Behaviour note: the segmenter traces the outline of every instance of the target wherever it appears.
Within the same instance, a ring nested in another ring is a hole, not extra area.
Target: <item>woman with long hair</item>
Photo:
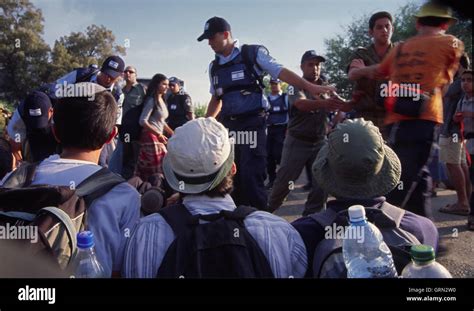
[[[165,95],[168,89],[168,80],[166,76],[162,74],[155,74],[149,84],[144,101],[144,105],[142,113],[140,117],[139,122],[143,129],[140,138],[140,149],[135,175],[140,177],[143,181],[147,181],[151,176],[155,176],[162,173],[162,160],[166,153],[166,148],[167,138],[164,134],[165,131],[170,137],[173,133],[172,129],[167,125],[165,121],[169,114],[167,108],[165,100]]]

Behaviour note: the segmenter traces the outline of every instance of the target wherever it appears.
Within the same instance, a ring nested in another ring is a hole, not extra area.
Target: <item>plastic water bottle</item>
[[[365,209],[362,205],[357,205],[349,207],[350,226],[346,229],[343,244],[343,256],[347,271],[347,278],[396,278],[397,274],[390,249],[383,240],[383,237],[378,228],[366,220]]]
[[[83,231],[77,234],[77,242],[78,252],[76,257],[75,276],[77,278],[102,278],[106,277],[105,272],[102,266],[99,262],[96,256],[94,248],[94,236],[92,232],[88,231]]]
[[[443,266],[435,261],[435,254],[434,250],[432,246],[424,245],[413,245],[411,248],[411,252],[412,262],[405,267],[402,272],[402,278],[452,278],[450,272]]]

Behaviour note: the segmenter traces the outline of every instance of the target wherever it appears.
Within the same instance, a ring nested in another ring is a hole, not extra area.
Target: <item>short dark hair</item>
[[[469,68],[470,69],[467,69],[463,72],[461,76],[465,74],[470,74],[472,77],[473,73],[473,70]]]
[[[72,147],[81,149],[94,150],[100,149],[106,143],[110,136],[116,123],[117,111],[117,105],[115,100],[109,91],[103,91],[95,94],[94,101],[87,97],[66,97],[61,99],[55,104],[53,117],[56,135],[60,141],[61,146],[64,148]]]
[[[224,197],[228,194],[230,194],[233,190],[233,176],[230,170],[229,172],[218,185],[214,188],[210,190],[200,193],[198,194],[201,195],[205,195],[212,198],[219,197]],[[180,193],[180,195],[183,199],[187,194],[185,193]]]
[[[447,18],[431,16],[427,16],[425,17],[420,17],[417,19],[419,24],[424,25],[422,26],[439,27],[442,25],[451,21],[451,19]]]
[[[383,18],[388,18],[390,21],[392,25],[393,23],[393,18],[391,14],[390,13],[385,11],[380,11],[382,12],[377,12],[372,15],[369,20],[369,29],[373,30],[374,27],[377,20]]]
[[[459,61],[461,66],[465,69],[470,68],[470,60],[468,54],[465,52],[464,52],[460,59],[460,61]]]
[[[230,171],[229,172],[219,184],[214,188],[206,192],[202,193],[202,194],[212,198],[217,197],[223,197],[226,195],[231,193],[233,189],[233,177]]]

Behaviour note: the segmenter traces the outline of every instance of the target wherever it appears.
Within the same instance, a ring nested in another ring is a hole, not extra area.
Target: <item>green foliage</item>
[[[109,55],[125,55],[125,48],[115,44],[115,37],[112,32],[104,26],[91,25],[86,28],[85,32],[73,32],[69,35],[62,37],[56,40],[52,51],[42,38],[44,21],[41,10],[36,8],[29,0],[0,0],[0,81],[0,95],[11,102],[17,102],[22,98],[32,89],[39,87],[42,83],[51,82],[77,67],[85,67],[91,64],[101,64]]]
[[[202,105],[198,103],[197,103],[195,107],[194,113],[195,113],[196,118],[201,117],[205,117],[207,110],[207,105]]]
[[[49,47],[44,41],[41,36],[43,32],[43,19],[41,10],[37,9],[27,0],[2,0],[0,3],[0,69],[2,72],[2,82],[0,86],[0,93],[10,101],[14,101],[24,96],[32,88],[39,86],[46,77],[48,70],[48,61]]]
[[[271,77],[268,75],[266,75],[263,80],[265,85],[264,93],[268,95],[271,93],[271,88],[270,81]],[[282,92],[285,93],[286,93],[288,88],[288,84],[287,83],[282,81],[280,84]]]
[[[75,68],[80,67],[86,67],[92,64],[100,65],[109,55],[125,55],[125,48],[115,44],[115,37],[112,32],[104,26],[91,25],[87,27],[86,32],[72,32],[70,35],[61,37],[59,40],[56,40],[52,53],[51,71],[50,80],[56,79]]]

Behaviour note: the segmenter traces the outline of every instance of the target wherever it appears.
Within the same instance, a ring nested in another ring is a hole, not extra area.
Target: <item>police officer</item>
[[[267,171],[269,178],[268,188],[272,188],[276,175],[276,168],[280,163],[287,124],[289,117],[289,108],[288,97],[286,93],[282,93],[281,90],[280,79],[270,79],[271,92],[268,96],[268,99],[270,106],[267,117]]]
[[[168,125],[173,130],[178,127],[183,125],[188,121],[194,119],[194,111],[191,98],[184,90],[182,85],[183,81],[175,77],[171,77],[169,80],[169,88],[171,93],[167,99],[167,107],[169,112],[169,116],[166,121]]]
[[[233,195],[237,205],[249,205],[261,209],[266,209],[267,203],[267,194],[264,187],[264,182],[266,178],[266,154],[265,111],[268,107],[268,101],[263,92],[262,76],[265,71],[275,78],[279,78],[286,82],[304,89],[313,94],[335,91],[335,87],[325,87],[309,83],[293,72],[285,68],[271,57],[267,49],[260,45],[247,45],[239,46],[239,42],[232,37],[230,24],[224,19],[219,17],[213,17],[206,22],[203,33],[197,40],[201,41],[207,39],[210,46],[216,54],[215,59],[210,63],[209,72],[211,84],[210,91],[212,96],[208,106],[206,117],[216,117],[219,113],[219,119],[229,130],[234,139],[235,155],[235,161],[237,165],[237,173],[234,180],[234,190]]]

